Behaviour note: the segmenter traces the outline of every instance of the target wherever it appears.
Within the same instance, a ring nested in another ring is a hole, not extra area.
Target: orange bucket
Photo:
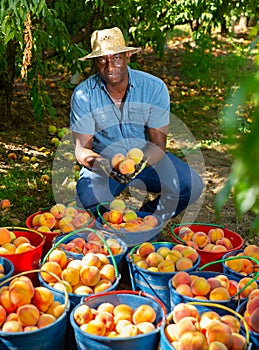
[[[52,246],[53,240],[56,236],[60,235],[60,233],[54,232],[45,232],[36,230],[39,232],[45,237],[45,242],[43,248],[43,256],[45,256],[51,248]],[[34,229],[32,222],[33,218],[38,214],[41,214],[50,210],[46,209],[43,209],[45,210],[39,210],[39,211],[32,214],[26,219],[26,227],[31,228],[29,229]],[[93,226],[95,222],[95,218],[92,213],[86,210],[78,210],[78,212],[82,212],[82,213],[87,211],[90,215],[89,223],[83,226],[86,227],[91,227]]]

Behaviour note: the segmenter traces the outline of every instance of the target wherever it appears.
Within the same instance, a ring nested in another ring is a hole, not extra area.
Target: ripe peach
[[[199,321],[199,325],[201,330],[206,330],[207,327],[209,323],[213,320],[220,320],[220,317],[218,313],[214,311],[207,311],[202,313]]]
[[[123,337],[130,337],[135,336],[139,334],[139,331],[137,325],[131,324],[127,325],[121,330],[120,336]]]
[[[54,227],[56,223],[56,221],[54,215],[49,212],[44,212],[46,213],[42,213],[39,218],[39,225],[41,226],[45,226],[49,227],[49,229],[55,228]]]
[[[12,243],[17,247],[18,246],[23,243],[30,243],[30,242],[28,238],[23,236],[18,236],[20,237],[15,238]]]
[[[238,291],[240,291],[243,287],[247,286],[246,287],[240,294],[240,297],[243,298],[247,298],[251,292],[253,290],[257,289],[257,282],[255,281],[248,285],[248,284],[252,279],[249,277],[243,277],[238,283]]]
[[[74,268],[66,268],[62,271],[61,275],[61,279],[70,283],[72,287],[78,284],[80,279],[79,272],[80,271]]]
[[[192,298],[193,297],[194,297],[192,290],[190,286],[191,285],[185,284],[181,284],[179,285],[175,288],[176,292],[182,295],[184,295]]]
[[[61,203],[57,203],[57,204],[52,206],[49,211],[50,211],[50,212],[56,219],[60,219],[64,217],[66,215],[67,215],[66,211],[66,207],[65,205]]]
[[[35,248],[34,246],[29,243],[24,243],[20,244],[20,245],[16,247],[15,254],[17,254],[29,251]]]
[[[187,270],[193,267],[193,261],[186,257],[181,257],[183,258],[179,258],[175,263],[176,269],[178,271]]]
[[[124,210],[123,217],[123,221],[126,222],[132,220],[136,220],[137,218],[137,214],[134,210],[130,209],[129,209],[125,211]]]
[[[215,244],[218,239],[222,239],[224,237],[224,233],[223,229],[219,228],[213,228],[208,231],[208,236],[210,239],[211,243],[214,243]]]
[[[97,266],[83,266],[80,271],[80,278],[83,283],[91,287],[96,285],[99,282],[100,278],[100,272]]]
[[[62,305],[61,302],[57,301],[53,301],[50,305],[46,311],[46,313],[51,314],[57,318],[54,313],[54,311],[57,307]]]
[[[45,225],[40,225],[42,226],[38,226],[37,229],[39,232],[52,232],[50,228],[49,227]]]
[[[205,336],[200,332],[198,331],[188,331],[181,336],[178,342],[178,349],[181,350],[187,350],[196,349],[203,350],[207,350],[207,344]]]
[[[144,334],[154,331],[156,329],[153,323],[149,322],[144,322],[137,324],[138,329],[138,333],[143,334]]]
[[[109,212],[109,222],[110,222],[114,224],[120,224],[123,220],[123,216],[122,212],[121,212],[117,210],[114,209]]]
[[[246,339],[242,334],[236,333],[232,333],[232,339],[233,341],[231,347],[230,346],[229,350],[242,350],[246,349]]]
[[[196,307],[192,305],[182,303],[178,303],[173,309],[172,314],[174,322],[178,324],[179,320],[187,316],[195,317],[198,321],[199,318],[199,314],[198,311]]]
[[[208,343],[210,343],[214,341],[219,341],[226,345],[228,349],[231,347],[233,341],[232,336],[232,334],[230,328],[224,323],[217,320],[212,320],[208,325],[206,331],[206,336]]]
[[[96,310],[98,311],[96,312],[107,312],[112,314],[114,309],[114,305],[112,303],[108,302],[104,302],[99,305],[98,306]]]
[[[83,252],[86,246],[86,241],[81,237],[77,237],[70,241],[70,243],[71,243],[77,248],[78,252]]]
[[[39,328],[43,328],[55,322],[56,320],[56,319],[53,315],[44,313],[43,313],[41,314],[40,315],[38,321],[36,325]]]
[[[214,252],[226,252],[227,250],[228,249],[224,246],[219,244],[218,245],[214,245],[214,246],[211,251]]]
[[[2,329],[3,332],[22,332],[22,326],[20,322],[16,320],[9,320],[11,321],[7,321],[3,324]]]
[[[142,150],[138,148],[134,148],[130,149],[127,153],[127,157],[134,160],[135,163],[138,164],[143,160],[144,154]]]
[[[199,277],[192,281],[191,285],[191,289],[193,294],[199,296],[206,296],[210,291],[210,285],[206,278],[202,277]]]
[[[100,320],[93,319],[88,322],[83,329],[85,332],[96,335],[100,336],[104,336],[106,332],[106,327],[104,323],[99,321]]]
[[[65,290],[69,293],[72,293],[72,287],[69,282],[68,282],[64,280],[60,282],[56,282],[51,286],[54,288],[60,291],[64,292]]]
[[[47,288],[43,286],[39,286],[34,288],[34,294],[32,299],[32,303],[42,312],[45,312],[53,302],[54,301],[54,297],[50,289]]]
[[[8,252],[8,254],[15,254],[16,248],[16,246],[12,243],[6,243],[2,245],[2,248],[6,249]]]
[[[118,163],[118,169],[121,174],[131,174],[135,172],[135,164],[136,164],[134,160],[130,159],[125,159]]]
[[[137,267],[138,266],[140,268],[144,269],[148,269],[149,267],[146,261],[142,259],[140,260],[135,263]]]
[[[93,319],[93,315],[91,309],[88,305],[84,304],[81,304],[75,309],[74,314],[73,316],[75,321],[79,326],[85,323],[87,323],[91,320]]]
[[[229,326],[230,329],[232,333],[239,333],[240,331],[240,323],[238,319],[233,315],[228,314],[220,317],[220,320]]]
[[[1,305],[0,306],[0,328],[4,322],[5,322],[7,313],[6,312],[5,308]]]
[[[221,287],[222,286],[220,282],[217,278],[213,277],[209,277],[207,280],[210,285],[210,288],[211,290],[217,287]]]
[[[133,323],[129,320],[123,319],[119,319],[116,323],[116,319],[115,322],[115,329],[118,334],[120,334],[122,332],[123,328],[127,326],[127,325],[131,325]]]
[[[231,240],[226,237],[221,238],[223,239],[218,239],[215,244],[217,245],[221,245],[225,247],[228,251],[229,250],[233,248],[233,244],[232,244]]]
[[[209,243],[203,248],[201,249],[206,252],[211,252],[215,246],[213,243]]]
[[[41,226],[39,222],[39,217],[40,219],[41,214],[37,214],[33,216],[32,221],[32,226],[35,228]]]
[[[214,341],[212,342],[208,345],[208,349],[206,350],[228,350],[228,349],[224,344],[219,341]]]
[[[0,303],[4,308],[8,314],[9,314],[16,311],[16,305],[12,303],[11,298],[10,300],[9,290],[1,290],[0,297]]]
[[[218,274],[220,275],[216,275],[215,278],[219,280],[221,284],[221,286],[226,288],[227,290],[229,287],[229,278],[226,276],[222,274]]]
[[[169,254],[165,257],[165,260],[169,260],[175,263],[179,258],[182,258],[182,254],[177,250],[171,250]]]
[[[187,242],[187,241],[191,241],[192,237],[194,233],[190,228],[186,226],[186,227],[184,226],[180,228],[178,233],[178,237],[184,241]]]
[[[254,258],[258,260],[259,260],[259,246],[252,244],[244,248],[244,252],[243,252],[244,254],[243,255],[249,256]]]
[[[158,225],[158,221],[156,217],[153,215],[146,215],[143,219],[144,224],[146,224],[150,226],[151,227],[156,227]]]
[[[25,326],[23,329],[24,332],[31,332],[39,329],[39,327],[35,326]]]
[[[116,323],[120,320],[127,320],[131,322],[132,322],[132,316],[134,311],[132,307],[130,305],[124,304],[119,304],[115,306],[113,311],[115,323]]]
[[[116,278],[115,273],[115,269],[113,265],[111,264],[105,264],[100,270],[100,278],[106,279],[110,281],[112,283],[114,282]]]
[[[101,264],[100,268],[101,267],[105,265],[110,263],[109,258],[107,257],[108,256],[102,253],[95,253],[99,259],[101,263]]]
[[[187,272],[183,271],[180,271],[173,275],[172,280],[171,282],[173,287],[176,288],[178,285],[183,284],[191,285],[191,278],[189,274]]]
[[[95,318],[96,320],[100,321],[100,322],[105,324],[106,330],[106,332],[110,332],[110,331],[114,330],[115,324],[114,318],[112,314],[108,312],[102,311],[103,312],[98,312]]]
[[[46,261],[41,267],[41,276],[44,281],[48,283],[54,283],[58,280],[55,277],[48,273],[48,271],[56,275],[56,276],[60,278],[61,276],[62,271],[61,267],[57,262],[51,261]]]
[[[182,318],[177,324],[176,334],[176,338],[179,340],[181,336],[185,333],[189,331],[196,331],[198,330],[197,326],[198,327],[197,319],[196,318],[187,316],[187,317]]]
[[[101,253],[103,249],[102,250],[102,246],[99,242],[93,241],[91,242],[87,242],[83,250],[83,254],[92,253]]]
[[[99,279],[101,280],[97,282],[94,287],[94,293],[99,293],[104,291],[110,288],[111,288],[112,284],[112,282],[110,280],[106,279]]]
[[[70,217],[74,218],[79,214],[77,209],[73,207],[69,206],[66,208],[66,215],[70,216]]]
[[[157,267],[158,271],[159,272],[163,272],[168,273],[168,272],[172,273],[170,272],[175,272],[175,267],[174,263],[170,262],[172,261],[166,260],[164,260],[160,262]]]
[[[124,160],[125,160],[126,157],[121,153],[118,153],[114,155],[111,160],[111,164],[113,168],[118,169],[119,167],[120,162]]]
[[[11,302],[17,307],[21,306],[25,304],[29,304],[34,294],[34,288],[32,283],[30,279],[26,276],[15,277],[10,283],[9,286],[9,294]]]
[[[1,227],[0,228],[0,245],[7,243],[10,243],[12,238],[11,239],[11,234],[9,230],[5,228]]]
[[[199,256],[197,251],[191,247],[186,247],[186,248],[182,250],[182,256],[185,257],[189,258],[193,263],[196,262]]]
[[[135,309],[133,314],[132,316],[132,320],[134,324],[136,324],[144,322],[154,322],[156,318],[156,312],[154,309],[154,308],[147,304],[142,304]]]
[[[234,296],[237,292],[238,284],[238,282],[234,280],[229,280],[229,285],[228,290],[230,297]]]
[[[106,241],[106,243],[109,247],[113,254],[114,255],[120,254],[122,251],[123,250],[120,244],[116,239],[112,238],[108,238]],[[108,250],[106,246],[105,245],[103,250],[104,252],[105,253],[109,255]]]
[[[38,308],[35,305],[31,304],[27,304],[20,306],[17,310],[18,320],[21,324],[23,327],[28,326],[33,326],[37,324],[40,314],[40,312]]]
[[[82,212],[84,213],[80,213],[73,219],[72,223],[73,225],[76,229],[86,225],[89,224],[91,217],[91,215],[87,212]]]
[[[196,243],[197,244],[199,248],[204,248],[207,244],[211,243],[209,237],[206,235],[207,234],[201,231],[197,231],[199,232],[195,232],[192,237],[192,241]]]
[[[252,312],[250,320],[252,328],[255,332],[259,333],[259,309],[258,307]]]
[[[165,334],[170,343],[175,342],[173,341],[179,340],[176,337],[176,336],[178,329],[177,324],[173,323],[169,324],[165,327]]]
[[[67,268],[73,268],[78,270],[79,271],[81,270],[82,266],[82,260],[76,259],[72,259],[74,260],[69,261],[66,267]]]
[[[236,259],[232,260],[227,260],[225,261],[225,265],[230,269],[234,271],[238,272],[242,271],[243,263],[243,259]]]
[[[137,254],[141,256],[141,257],[145,259],[150,253],[155,251],[155,248],[153,244],[149,242],[145,242],[141,244],[137,250]]]
[[[251,260],[247,259],[243,258],[245,259],[241,259],[242,261],[242,265],[243,265],[241,270],[240,273],[246,275],[250,275],[254,270],[254,266]]]
[[[82,263],[83,267],[86,266],[94,266],[98,268],[101,266],[101,262],[97,255],[94,253],[88,252],[90,253],[86,253],[82,259]]]
[[[152,252],[146,257],[146,261],[149,267],[151,266],[156,267],[165,259],[158,253],[156,252]]]
[[[73,291],[72,289],[73,293],[73,294],[82,295],[89,295],[94,293],[93,289],[90,287],[85,285],[79,284],[75,286],[74,285]]]
[[[250,294],[248,300],[246,307],[247,312],[251,315],[254,310],[258,307],[259,307],[259,296],[254,297],[250,298]]]
[[[164,246],[164,247],[162,246],[157,249],[157,253],[159,253],[163,258],[167,258],[166,257],[171,251],[172,250],[168,247]]]
[[[228,290],[224,287],[217,287],[212,290],[209,295],[209,299],[214,301],[229,300],[230,298],[230,296]]]
[[[49,262],[55,262],[59,264],[62,269],[67,263],[67,258],[66,254],[63,250],[56,248],[49,254],[48,259]]]
[[[251,291],[249,295],[249,300],[251,300],[255,297],[259,296],[259,289],[255,289]]]

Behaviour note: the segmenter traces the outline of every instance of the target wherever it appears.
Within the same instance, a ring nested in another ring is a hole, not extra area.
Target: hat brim
[[[118,53],[129,52],[132,54],[134,54],[142,50],[140,49],[142,48],[128,47],[123,46],[123,47],[112,48],[104,50],[100,50],[94,51],[87,55],[83,57],[82,57],[78,59],[82,61],[98,57],[109,55],[113,55]]]

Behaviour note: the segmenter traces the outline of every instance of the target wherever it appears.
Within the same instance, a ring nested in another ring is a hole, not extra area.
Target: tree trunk
[[[1,122],[6,122],[11,116],[11,107],[12,101],[13,89],[15,74],[15,59],[16,49],[17,43],[13,41],[10,41],[7,46],[6,51],[6,69],[0,76],[0,104],[1,118]]]

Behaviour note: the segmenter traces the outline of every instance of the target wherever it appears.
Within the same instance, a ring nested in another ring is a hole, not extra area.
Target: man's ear
[[[127,63],[130,62],[130,56],[131,56],[129,51],[127,51],[125,57],[126,55],[126,59]]]

